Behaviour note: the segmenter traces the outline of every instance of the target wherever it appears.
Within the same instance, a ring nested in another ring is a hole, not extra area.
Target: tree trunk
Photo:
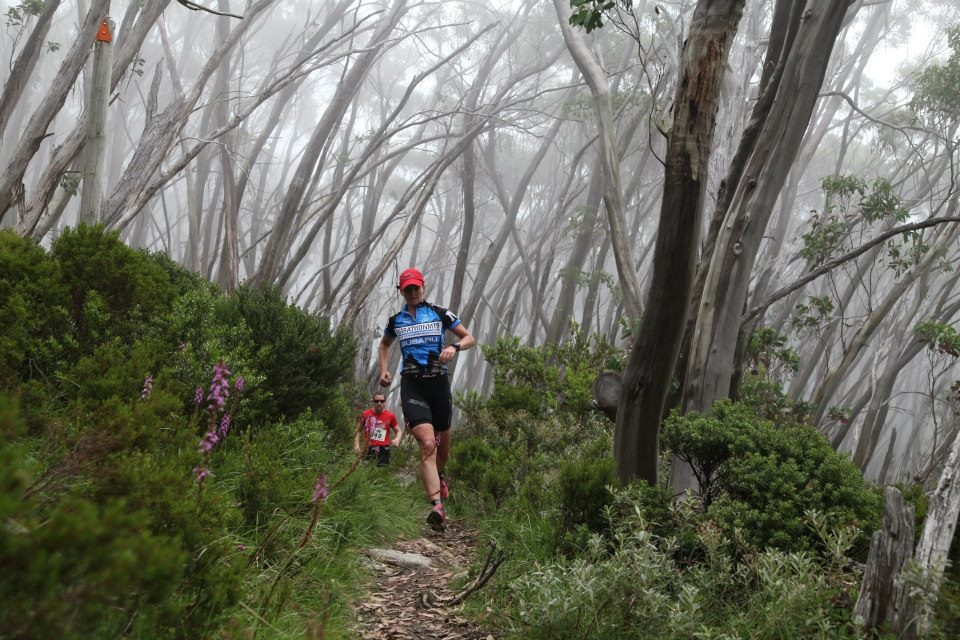
[[[0,177],[0,217],[11,207],[21,190],[21,183],[31,159],[35,156],[43,141],[48,136],[47,129],[65,102],[77,79],[89,54],[92,43],[109,7],[109,0],[93,0],[75,41],[67,53],[49,89],[30,118],[21,136],[16,149]]]
[[[385,46],[388,37],[407,9],[405,0],[396,0],[390,11],[381,19],[364,52],[360,54],[338,87],[306,146],[294,176],[287,188],[284,199],[267,243],[259,269],[251,280],[259,284],[274,283],[281,274],[284,258],[289,247],[290,234],[296,218],[300,214],[304,196],[316,167],[317,160],[335,126],[341,119],[362,85],[362,81]]]
[[[607,212],[612,246],[627,314],[635,320],[642,316],[641,294],[626,241],[627,235],[624,211],[624,202],[620,176],[620,153],[617,147],[616,127],[613,116],[611,91],[604,72],[579,35],[574,33],[569,22],[571,11],[569,0],[553,0],[558,15],[562,34],[570,54],[590,88],[597,117],[600,137],[600,157],[604,180],[604,200]]]
[[[930,497],[926,519],[914,556],[917,565],[926,579],[923,592],[931,596],[926,599],[918,598],[912,602],[915,611],[916,626],[903,629],[901,638],[920,637],[929,632],[933,617],[933,610],[948,562],[948,554],[953,539],[960,507],[960,436],[955,436],[936,489]],[[902,622],[909,623],[915,616],[910,616]]]
[[[103,173],[107,134],[106,124],[110,93],[110,81],[113,53],[113,40],[102,40],[98,39],[94,45],[93,66],[91,73],[90,91],[87,97],[87,128],[84,147],[80,162],[82,185],[79,218],[79,223],[94,224],[100,221],[100,206],[103,198],[104,178]],[[116,29],[112,19],[102,22],[112,34]]]
[[[796,156],[814,109],[832,51],[847,10],[846,3],[821,0],[808,3],[793,45],[789,52],[770,112],[759,131],[758,140],[737,184],[713,251],[696,320],[686,378],[683,405],[685,409],[706,410],[718,399],[729,395],[740,334],[741,320],[754,261],[778,195]]]
[[[0,141],[3,140],[7,125],[23,94],[23,89],[29,82],[41,53],[52,22],[53,15],[61,4],[61,0],[46,0],[42,11],[15,61],[10,69],[10,73],[0,95]]]
[[[614,442],[614,454],[619,478],[624,481],[642,477],[653,486],[657,481],[658,443],[662,414],[681,340],[695,271],[703,206],[722,78],[728,55],[742,15],[744,0],[700,0],[691,19],[690,31],[683,46],[681,66],[674,103],[673,122],[668,141],[662,203],[653,263],[653,272],[644,315],[624,372]]]

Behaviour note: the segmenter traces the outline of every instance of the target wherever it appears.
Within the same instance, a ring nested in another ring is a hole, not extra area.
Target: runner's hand
[[[392,375],[388,372],[383,372],[380,377],[379,384],[383,387],[389,387],[392,383]]]
[[[459,352],[456,348],[452,346],[446,346],[440,353],[439,357],[439,361],[441,364],[445,364],[451,360]]]

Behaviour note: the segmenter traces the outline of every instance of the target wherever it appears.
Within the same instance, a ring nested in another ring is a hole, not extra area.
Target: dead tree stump
[[[614,422],[616,422],[617,410],[622,382],[620,373],[608,371],[599,374],[595,380],[592,388],[594,403],[597,409],[602,412]]]
[[[854,615],[863,620],[866,627],[870,629],[876,628],[888,621],[896,630],[904,620],[905,595],[902,587],[901,572],[906,562],[912,559],[913,551],[915,514],[913,505],[905,501],[899,491],[888,485],[885,489],[883,528],[873,534],[867,562],[859,596],[854,609]]]

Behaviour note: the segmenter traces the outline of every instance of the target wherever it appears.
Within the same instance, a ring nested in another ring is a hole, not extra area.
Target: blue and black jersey
[[[402,371],[418,370],[422,371],[437,364],[437,359],[444,346],[444,331],[454,329],[461,321],[454,313],[444,308],[424,301],[415,310],[415,314],[411,315],[404,306],[398,313],[390,317],[383,333],[399,340],[403,364]]]

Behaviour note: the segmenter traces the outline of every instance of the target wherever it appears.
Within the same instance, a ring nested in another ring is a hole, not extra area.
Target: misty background
[[[362,342],[356,372],[369,380],[384,320],[402,304],[394,283],[400,271],[414,265],[426,274],[428,300],[454,310],[483,345],[511,335],[528,345],[562,342],[574,324],[629,347],[643,312],[631,314],[616,267],[614,239],[624,240],[641,293],[649,287],[681,48],[695,2],[636,2],[613,11],[602,29],[574,31],[604,72],[611,96],[625,228],[612,232],[605,209],[598,117],[591,94],[559,28],[567,18],[553,2],[386,2],[266,0],[206,0],[220,15],[168,1],[0,1],[3,21],[0,116],[0,224],[45,245],[82,219],[102,222],[132,246],[163,252],[230,291],[243,282],[277,285],[295,303],[352,329]],[[851,3],[832,51],[813,114],[771,213],[749,276],[747,311],[806,274],[898,225],[957,215],[959,93],[949,80],[960,60],[960,12],[955,1],[876,0]],[[875,480],[926,479],[959,428],[951,348],[930,349],[960,312],[956,278],[959,225],[948,223],[893,237],[773,302],[760,325],[782,337],[783,359],[749,364],[778,379],[792,398],[814,403],[815,425]],[[705,203],[704,238],[719,191],[756,102],[775,2],[748,0],[723,74]],[[104,133],[98,155],[88,135],[95,71],[88,43],[106,13],[113,21]],[[460,354],[453,384],[458,391],[490,392],[491,374],[479,349]],[[93,220],[80,206],[84,188],[95,190]]]

